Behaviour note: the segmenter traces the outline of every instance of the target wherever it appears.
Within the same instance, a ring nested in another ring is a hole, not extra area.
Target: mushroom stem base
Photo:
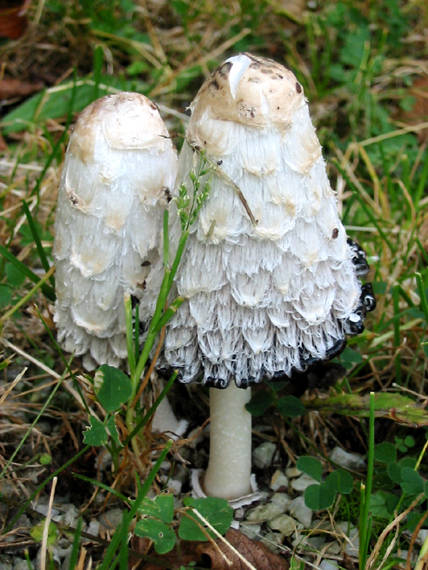
[[[227,499],[233,499],[247,494],[251,492],[250,478],[251,474],[251,415],[245,408],[245,404],[251,399],[251,388],[240,389],[232,381],[226,389],[210,388],[210,454],[208,468],[205,475],[203,487],[207,495]]]

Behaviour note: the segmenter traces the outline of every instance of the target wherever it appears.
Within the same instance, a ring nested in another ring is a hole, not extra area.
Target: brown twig
[[[423,524],[428,517],[428,510],[421,518],[418,522],[410,540],[409,548],[407,556],[406,565],[406,570],[411,570],[411,559],[415,541],[416,541],[419,532]]]
[[[373,565],[382,546],[384,541],[389,533],[393,530],[395,526],[399,525],[402,520],[413,510],[424,497],[424,493],[420,493],[414,500],[408,508],[397,516],[391,523],[386,526],[380,535],[366,564],[365,570],[369,570]]]

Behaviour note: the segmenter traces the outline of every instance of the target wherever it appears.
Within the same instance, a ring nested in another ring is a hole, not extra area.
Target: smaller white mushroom
[[[81,113],[69,142],[59,190],[55,230],[54,256],[56,265],[56,294],[55,319],[58,330],[58,340],[66,351],[83,356],[83,365],[90,370],[98,364],[118,365],[127,355],[125,330],[124,294],[128,293],[141,298],[141,312],[146,315],[153,309],[156,298],[156,287],[150,283],[160,281],[161,275],[152,271],[159,254],[163,213],[169,193],[175,182],[177,159],[175,150],[155,104],[141,94],[125,92],[101,98],[90,105]],[[152,293],[144,295],[145,288]]]

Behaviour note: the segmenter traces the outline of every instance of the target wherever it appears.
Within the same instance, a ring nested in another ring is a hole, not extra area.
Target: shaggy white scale
[[[160,275],[150,270],[157,260],[162,228],[162,216],[167,203],[165,192],[173,187],[175,181],[177,157],[166,128],[155,105],[143,95],[125,92],[104,97],[94,102],[81,113],[69,142],[59,190],[56,219],[54,253],[56,268],[56,289],[57,299],[55,313],[59,341],[68,352],[83,356],[84,367],[91,369],[100,364],[117,365],[127,355],[126,346],[124,308],[124,294],[129,293],[141,298],[147,283],[155,279],[159,290]],[[157,296],[144,295],[143,305],[152,311]],[[155,290],[155,284],[147,289]]]
[[[201,88],[191,106],[192,113],[184,146],[179,159],[179,180],[190,186],[188,175],[194,160],[195,147],[204,151],[226,176],[222,176],[216,169],[211,175],[210,194],[193,229],[177,279],[178,293],[187,299],[168,327],[165,345],[165,358],[172,366],[180,368],[183,382],[190,382],[202,375],[205,383],[218,387],[227,387],[232,377],[238,386],[244,387],[263,378],[305,369],[307,365],[331,356],[343,346],[345,335],[354,331],[362,321],[361,301],[362,287],[357,276],[354,262],[355,254],[337,212],[336,197],[329,184],[319,142],[316,136],[302,88],[291,72],[275,62],[247,54],[241,54],[227,60]],[[255,219],[253,223],[233,185],[226,183],[230,178],[240,189]]]

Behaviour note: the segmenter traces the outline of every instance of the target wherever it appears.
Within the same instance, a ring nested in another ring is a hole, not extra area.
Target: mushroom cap
[[[123,302],[126,293],[141,297],[145,286],[160,279],[159,275],[152,271],[158,256],[158,243],[161,237],[163,211],[167,203],[165,189],[173,188],[176,172],[177,158],[167,130],[154,103],[141,94],[125,92],[104,97],[89,105],[80,115],[69,141],[59,189],[55,231],[54,255],[56,266],[56,286],[57,298],[55,313],[59,340],[67,351],[84,356],[84,365],[90,369],[97,363],[118,364],[126,355],[125,321]],[[149,312],[156,299],[155,293],[143,297],[142,306]]]
[[[183,383],[200,379],[211,386],[226,387],[232,379],[241,387],[268,378],[303,370],[312,363],[329,358],[343,348],[346,334],[359,332],[367,306],[362,302],[363,292],[354,261],[358,253],[347,241],[346,232],[339,218],[335,195],[330,186],[321,150],[302,90],[291,72],[275,62],[248,54],[240,54],[225,61],[202,86],[191,106],[192,114],[179,160],[178,183],[192,188],[190,171],[198,159],[196,147],[200,148],[214,167],[200,182],[201,188],[208,180],[210,192],[191,231],[176,280],[177,292],[187,299],[169,324],[166,334],[164,358],[169,365],[180,368]],[[177,221],[171,235],[179,233]]]
[[[193,122],[198,123],[209,108],[210,116],[216,119],[238,122],[245,125],[262,128],[271,125],[279,129],[285,129],[290,125],[294,112],[305,104],[303,89],[293,73],[278,63],[272,60],[255,56],[248,53],[244,53],[231,57],[224,62],[201,87],[191,106]],[[193,132],[189,127],[189,133]]]

